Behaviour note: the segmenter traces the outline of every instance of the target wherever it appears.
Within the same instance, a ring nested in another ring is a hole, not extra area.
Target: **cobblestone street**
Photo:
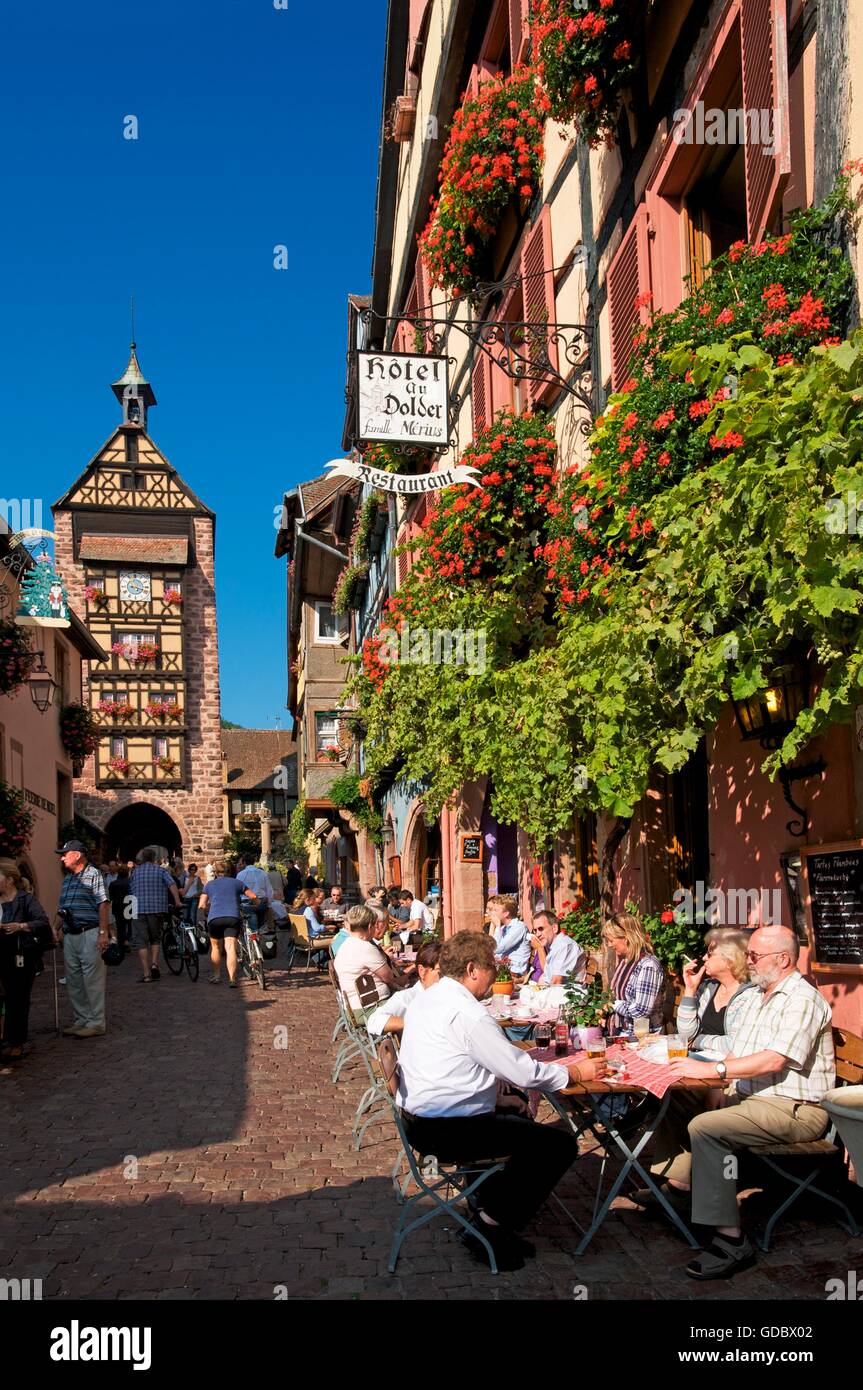
[[[330,1081],[333,1002],[327,978],[298,968],[290,975],[274,964],[266,995],[247,983],[235,992],[209,986],[205,961],[198,984],[165,975],[154,987],[139,986],[136,966],[128,959],[109,979],[109,1035],[101,1040],[58,1039],[52,1031],[51,964],[34,989],[30,1056],[21,1068],[2,1070],[2,1269],[7,1277],[42,1278],[45,1299],[272,1299],[278,1285],[292,1298],[571,1298],[577,1284],[593,1299],[823,1298],[825,1280],[862,1264],[863,1240],[850,1240],[821,1213],[780,1227],[775,1250],[731,1284],[693,1285],[682,1272],[689,1253],[664,1224],[629,1210],[614,1212],[583,1259],[573,1258],[574,1232],[557,1208],[547,1206],[531,1236],[538,1254],[521,1272],[493,1277],[472,1262],[452,1234],[434,1223],[408,1241],[394,1277],[386,1269],[396,1205],[389,1175],[395,1156],[395,1133],[389,1122],[372,1128],[359,1154],[352,1147],[350,1125],[362,1085],[356,1069],[334,1087]],[[559,1194],[583,1222],[596,1160],[586,1159],[570,1173]],[[281,1026],[287,1027],[287,1050],[274,1045]],[[61,986],[61,1023],[66,1021],[64,991]]]

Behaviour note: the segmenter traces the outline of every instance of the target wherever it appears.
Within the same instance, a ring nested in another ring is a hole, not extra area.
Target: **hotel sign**
[[[382,354],[362,351],[357,354],[358,439],[361,443],[376,442],[396,444],[412,444],[429,450],[447,448],[449,441],[449,400],[448,363],[447,358],[397,353]]]
[[[49,800],[30,790],[25,788],[24,793],[25,802],[30,805],[45,811],[52,815],[56,813],[56,808],[54,803]]]

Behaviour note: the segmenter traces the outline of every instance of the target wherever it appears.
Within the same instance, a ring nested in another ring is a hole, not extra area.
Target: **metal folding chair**
[[[385,1037],[377,1043],[376,1054],[381,1077],[389,1102],[402,1149],[393,1172],[393,1179],[401,1209],[396,1227],[388,1265],[389,1272],[394,1274],[403,1243],[412,1233],[440,1217],[449,1215],[465,1230],[482,1243],[488,1253],[491,1272],[497,1275],[498,1269],[493,1248],[477,1224],[468,1220],[458,1206],[477,1191],[486,1180],[503,1169],[503,1162],[492,1160],[467,1166],[441,1163],[433,1156],[420,1155],[421,1166],[407,1136],[397,1102],[398,1082],[398,1066],[397,1055],[392,1039]],[[431,1209],[412,1219],[416,1206],[427,1197],[433,1204]],[[408,1199],[406,1194],[412,1180],[419,1190]],[[397,1177],[405,1161],[408,1171],[403,1180]]]
[[[771,1215],[758,1242],[761,1249],[767,1252],[776,1224],[804,1192],[817,1196],[844,1214],[835,1218],[851,1236],[859,1234],[859,1227],[847,1204],[837,1196],[816,1185],[816,1180],[827,1163],[847,1165],[847,1155],[837,1133],[835,1124],[831,1124],[826,1136],[821,1140],[795,1144],[773,1145],[748,1151],[791,1186],[791,1191]],[[863,1080],[863,1039],[843,1029],[833,1028],[837,1080],[842,1086],[856,1084]],[[796,1172],[790,1171],[779,1159],[789,1162],[796,1160],[812,1160]]]
[[[305,955],[305,967],[310,968],[312,955],[328,949],[334,938],[334,934],[324,934],[312,937],[307,920],[302,914],[289,913],[289,919],[294,930],[294,947],[295,951]]]

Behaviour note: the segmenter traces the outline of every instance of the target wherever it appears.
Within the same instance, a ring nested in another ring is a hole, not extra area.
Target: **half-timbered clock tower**
[[[57,562],[76,610],[86,608],[88,628],[110,657],[105,663],[90,662],[85,672],[85,699],[104,734],[93,757],[88,759],[76,781],[76,810],[104,835],[103,853],[127,857],[152,844],[197,860],[208,859],[222,845],[222,812],[219,675],[214,563],[215,515],[185,483],[148,435],[148,410],[157,403],[152,387],[142,374],[133,342],[128,367],[112,388],[122,408],[122,421],[63,497],[53,506]]]

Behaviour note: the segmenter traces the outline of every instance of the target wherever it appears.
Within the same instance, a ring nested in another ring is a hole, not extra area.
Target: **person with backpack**
[[[2,924],[0,928],[0,982],[3,988],[5,1011],[3,1047],[3,1062],[21,1060],[27,1039],[31,992],[35,976],[42,971],[42,951],[53,948],[53,934],[46,912],[34,895],[23,890],[20,872],[12,860],[0,859],[0,907],[2,911]]]

